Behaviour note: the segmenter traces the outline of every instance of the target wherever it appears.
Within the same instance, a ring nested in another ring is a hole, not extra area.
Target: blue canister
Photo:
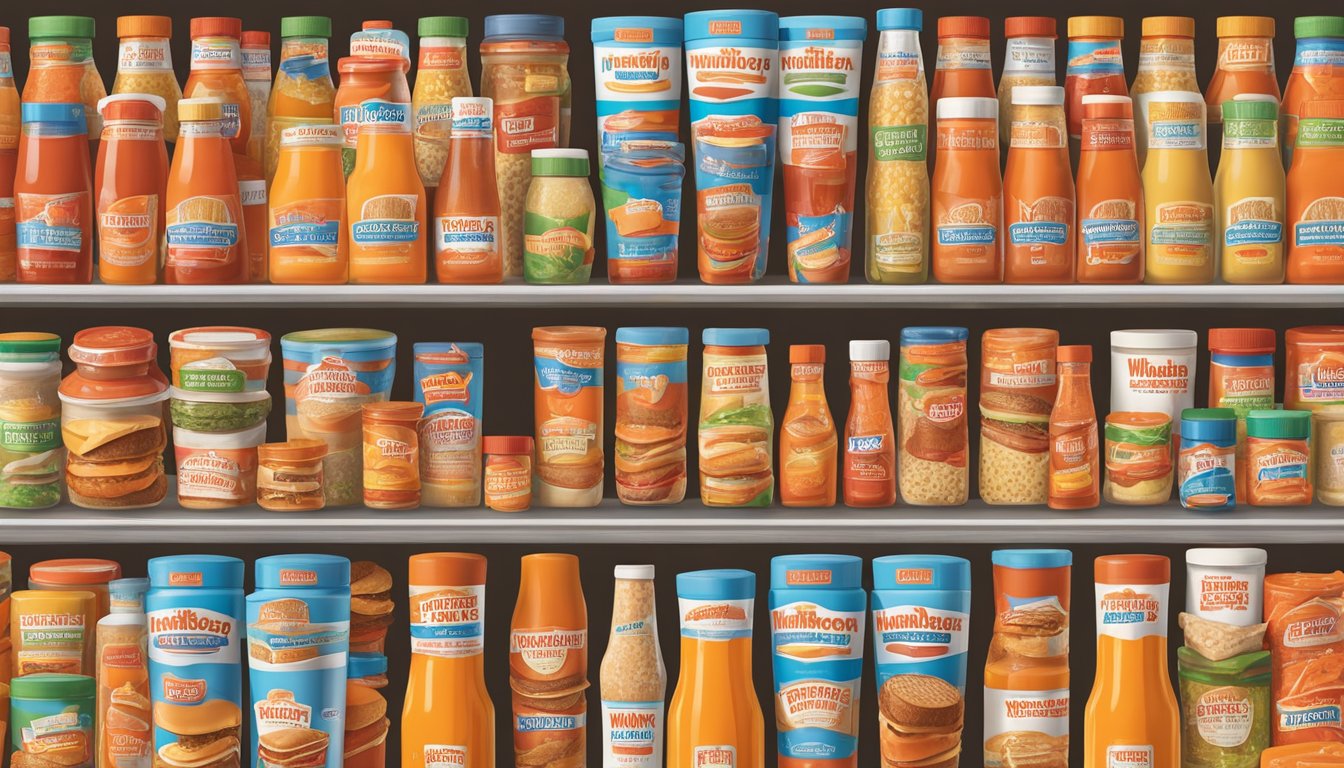
[[[796,555],[774,557],[771,562],[771,588],[769,593],[776,716],[779,721],[778,746],[781,764],[804,765],[820,759],[840,761],[853,760],[856,755],[867,599],[862,586],[862,559],[846,555]]]
[[[1183,508],[1204,511],[1220,511],[1234,509],[1236,504],[1235,471],[1237,432],[1236,412],[1230,408],[1188,408],[1181,412],[1181,437],[1177,468],[1178,493]]]
[[[148,628],[148,653],[156,764],[190,767],[204,755],[216,756],[223,765],[232,754],[235,765],[240,752],[242,715],[242,623],[244,612],[244,562],[237,558],[213,555],[184,555],[154,558],[148,561],[150,587],[145,599]]]
[[[426,405],[419,429],[419,455],[423,505],[431,507],[475,507],[481,504],[484,347],[481,343],[449,343],[416,343],[413,348],[414,400]]]
[[[599,156],[617,149],[628,139],[651,139],[675,142],[678,138],[681,100],[683,21],[677,18],[642,16],[593,18],[591,29],[591,40],[593,45]]]
[[[141,614],[145,613],[145,596],[150,586],[148,577],[114,579],[108,583],[109,595],[109,613]]]
[[[664,140],[625,141],[619,147],[602,153],[601,188],[606,221],[609,280],[615,284],[669,283],[675,281],[678,269],[678,241],[682,204],[682,189],[685,172],[685,148],[683,144]]]
[[[350,623],[350,561],[344,557],[314,554],[268,556],[255,561],[256,591],[247,596],[247,630],[253,722],[251,741],[254,766],[280,766],[300,751],[307,756],[303,765],[309,768],[341,768]]]
[[[876,671],[879,690],[891,678],[898,675],[919,674],[940,678],[964,693],[966,677],[966,658],[968,649],[971,573],[969,561],[959,557],[936,555],[894,555],[876,558],[873,562],[873,621]]]

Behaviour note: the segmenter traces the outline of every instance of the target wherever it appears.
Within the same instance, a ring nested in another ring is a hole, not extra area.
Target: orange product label
[[[364,486],[366,490],[418,492],[420,486],[417,431],[413,428],[396,424],[370,424],[366,416],[363,429],[364,441]]]
[[[565,488],[583,490],[600,485],[602,460],[603,347],[600,341],[568,343],[538,340],[534,354],[535,383],[534,404],[537,454],[539,474],[547,484]]]
[[[255,476],[257,465],[257,453],[255,448],[227,449],[222,448],[202,449],[176,445],[177,465],[177,491],[180,499],[207,499],[236,504],[249,503],[255,499]]]
[[[1291,399],[1292,404],[1302,403],[1311,408],[1333,404],[1344,403],[1344,353],[1306,342],[1300,342],[1289,348],[1288,389],[1285,399],[1286,403]]]
[[[1246,457],[1248,462],[1247,479],[1247,494],[1252,505],[1271,506],[1300,505],[1310,504],[1312,499],[1312,486],[1308,478],[1309,456],[1308,441],[1299,440],[1249,438],[1247,442]]]
[[[166,212],[167,261],[170,265],[218,267],[234,261],[240,257],[237,250],[240,239],[239,229],[242,218],[241,203],[238,195],[224,195],[220,196],[202,195],[184,199]]]
[[[498,152],[506,154],[528,154],[534,149],[553,148],[559,146],[560,106],[560,97],[542,95],[516,101],[495,103],[496,147]]]
[[[1272,71],[1273,56],[1272,47],[1272,38],[1222,38],[1219,42],[1217,68],[1232,71]]]
[[[44,270],[74,270],[79,257],[87,245],[84,239],[89,222],[85,219],[89,204],[88,191],[60,194],[16,193],[14,198],[17,241],[20,261],[26,268]]]
[[[1097,487],[1099,478],[1095,474],[1098,452],[1098,438],[1096,429],[1091,425],[1084,425],[1062,431],[1051,436],[1050,468],[1049,481],[1051,498],[1085,497],[1091,495]]]
[[[451,38],[431,38],[423,42],[419,50],[418,61],[418,69],[461,69],[465,67],[465,46],[460,44],[454,45]]]
[[[525,509],[530,503],[532,475],[530,462],[522,460],[517,457],[490,457],[486,464],[484,474],[484,491],[488,507],[500,511]]]
[[[587,642],[587,629],[553,628],[531,630],[515,628],[510,635],[510,666],[514,675],[533,680],[560,680],[579,674],[582,667],[586,666]]]
[[[132,195],[113,201],[98,211],[99,253],[102,264],[125,268],[134,268],[157,261],[158,247],[158,195]]]
[[[436,219],[436,254],[440,264],[459,266],[472,266],[482,264],[498,257],[500,245],[499,238],[499,216],[480,216],[456,215],[452,216],[441,216]]]
[[[1337,741],[1344,739],[1344,665],[1340,658],[1344,647],[1344,598],[1339,584],[1331,586],[1328,577],[1312,574],[1276,574],[1266,579],[1266,611],[1271,612],[1266,637],[1271,653],[1274,718],[1272,722],[1273,742],[1278,745],[1324,740]],[[1281,600],[1274,586],[1283,577],[1298,577],[1307,588],[1316,580],[1318,589],[1290,589],[1287,603]]]

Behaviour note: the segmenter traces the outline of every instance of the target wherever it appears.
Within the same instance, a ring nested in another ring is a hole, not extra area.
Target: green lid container
[[[1294,34],[1296,38],[1335,37],[1344,37],[1344,17],[1338,16],[1301,16],[1294,19]]]
[[[1224,120],[1277,120],[1278,114],[1277,100],[1271,96],[1264,98],[1240,98],[1222,102],[1222,114]]]
[[[1274,439],[1307,440],[1310,434],[1311,412],[1303,410],[1252,410],[1246,416],[1247,437]]]
[[[40,332],[14,332],[10,333],[0,333],[0,362],[44,362],[59,359],[61,339],[58,335]]]
[[[303,38],[330,38],[332,34],[332,23],[330,18],[325,16],[291,16],[282,18],[280,24],[280,33],[282,38],[298,37]]]
[[[418,19],[417,29],[419,37],[437,37],[466,38],[468,34],[468,18],[457,16],[431,16]]]
[[[562,177],[588,177],[590,173],[590,165],[587,151],[583,149],[542,149],[531,151],[531,170],[533,176]]]
[[[58,15],[33,17],[29,21],[29,38],[79,38],[92,39],[95,35],[95,20],[91,17],[83,16]]]
[[[12,699],[68,699],[94,697],[96,693],[96,680],[90,676],[68,674],[41,673],[13,678],[10,684],[10,694]]]

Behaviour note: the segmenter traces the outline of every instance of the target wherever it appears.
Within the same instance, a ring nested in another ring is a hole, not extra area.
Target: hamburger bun
[[[731,426],[702,430],[700,437],[699,467],[702,474],[718,477],[727,477],[765,472],[771,468],[771,461],[768,430],[751,426]]]
[[[86,508],[131,508],[156,506],[166,497],[168,486],[161,457],[155,457],[138,462],[115,462],[110,465],[91,465],[75,461],[67,464],[66,479],[70,500],[77,505]],[[103,471],[128,473],[106,475],[96,474]]]
[[[583,700],[589,684],[583,674],[550,681],[540,681],[521,678],[511,674],[509,682],[515,699],[522,699],[526,707],[547,712],[559,712],[573,707]]]
[[[264,764],[273,768],[315,768],[323,765],[326,761],[326,755],[330,742],[330,736],[325,732],[310,728],[292,727],[277,730],[261,735],[258,740],[258,756]]]
[[[144,457],[162,453],[167,444],[167,431],[162,421],[156,419],[153,424],[121,436],[81,453],[71,452],[71,457],[95,462],[117,461]]]
[[[380,722],[384,721],[387,713],[387,701],[376,689],[352,683],[347,685],[347,695],[345,729],[349,731],[358,730]]]
[[[352,595],[368,595],[387,592],[393,588],[393,580],[390,572],[373,561],[356,561],[351,564],[351,578],[350,589]]]
[[[990,738],[984,744],[985,765],[990,768],[1068,768],[1068,736],[1053,737],[1040,732],[1028,731],[1009,731]]]
[[[538,465],[537,470],[542,482],[558,488],[578,490],[586,490],[602,482],[603,476],[603,466],[601,462],[586,461],[582,463],[567,464],[551,462]]]
[[[619,498],[628,503],[656,503],[685,495],[687,454],[683,444],[665,442],[652,445],[642,450],[635,446],[618,443],[615,459],[615,477]]]
[[[892,728],[903,733],[945,733],[961,730],[964,718],[964,698],[958,689],[941,678],[920,674],[898,674],[888,679],[879,691],[879,712],[882,719]]]
[[[384,616],[392,613],[395,607],[390,590],[378,593],[359,595],[352,595],[351,602],[351,613],[363,616]]]
[[[716,477],[701,473],[701,495],[703,503],[710,506],[742,506],[747,505],[763,493],[773,488],[774,478],[771,472],[767,471],[762,473],[735,477]]]

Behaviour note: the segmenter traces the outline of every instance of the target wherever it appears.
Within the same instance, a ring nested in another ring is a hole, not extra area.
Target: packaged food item
[[[1097,622],[1097,671],[1084,714],[1085,759],[1088,765],[1128,765],[1179,766],[1181,721],[1168,669],[1167,641],[1170,577],[1170,560],[1158,555],[1111,555],[1097,558],[1095,565],[1095,603]]]
[[[587,676],[587,611],[580,582],[578,558],[571,554],[530,554],[522,558],[519,592],[511,623],[509,668],[512,699],[515,763],[521,765],[554,766],[586,764]]]
[[[165,102],[157,95],[124,93],[103,98],[98,107],[104,126],[98,152],[94,185],[96,192],[95,211],[98,230],[99,280],[106,284],[152,284],[157,281],[160,250],[164,234],[166,190],[169,163],[162,126]]]
[[[786,243],[790,281],[805,283],[845,283],[849,281],[858,139],[858,105],[863,42],[866,37],[866,20],[850,16],[792,16],[779,20],[780,55],[779,144],[785,197]]]
[[[353,328],[335,328],[290,333],[282,337],[286,402],[286,432],[288,439],[315,438],[323,440],[329,448],[323,458],[321,483],[326,506],[345,506],[361,501],[362,455],[362,406],[366,403],[386,401],[389,397],[395,372],[396,335],[385,331]]]
[[[1261,764],[1266,768],[1308,768],[1312,766],[1323,766],[1344,764],[1344,744],[1333,742],[1320,741],[1271,747],[1261,752]]]
[[[901,496],[906,503],[919,506],[956,506],[965,503],[969,493],[967,401],[967,329],[955,327],[909,327],[901,329],[898,398],[898,474]]]
[[[985,667],[984,758],[985,768],[1010,768],[1024,764],[1067,766],[1069,747],[1070,674],[1068,665],[1072,553],[1058,549],[995,550],[992,554],[994,582],[995,620]]]
[[[276,139],[277,149],[276,165],[268,199],[268,247],[267,280],[277,284],[344,284],[349,278],[349,235],[346,222],[345,183],[341,163],[341,128],[335,125],[302,124],[281,129]]]
[[[99,620],[96,627],[96,657],[97,673],[96,726],[97,764],[127,768],[150,768],[153,762],[153,740],[147,653],[147,621],[141,602],[140,611],[128,613],[113,613]]]
[[[678,140],[682,75],[682,47],[684,26],[682,19],[651,16],[617,16],[593,19],[590,38],[593,45],[599,158],[618,150],[627,142],[661,141],[674,142]]]
[[[382,768],[386,763],[386,741],[392,724],[388,718],[388,701],[378,689],[386,685],[387,658],[379,654],[361,654],[351,653],[346,671],[347,676],[345,700],[344,731],[342,735],[342,763],[345,768]],[[375,678],[381,680],[380,685],[370,685],[366,682]]]
[[[614,572],[615,581],[611,632],[599,669],[603,743],[602,768],[658,768],[663,765],[664,701],[667,677],[658,640],[655,604],[654,565],[616,565]]]
[[[533,329],[535,382],[534,415],[536,431],[538,502],[546,507],[593,507],[600,503],[603,492],[604,387],[605,327],[554,326]]]
[[[1272,409],[1276,401],[1275,388],[1274,353],[1276,344],[1276,331],[1266,328],[1210,328],[1208,334],[1210,357],[1209,406],[1217,408],[1231,408],[1236,412],[1238,421],[1236,482],[1238,502],[1244,502],[1246,497],[1246,472],[1248,465],[1245,460],[1246,415],[1251,411]],[[1229,122],[1234,120],[1229,112]]]
[[[315,511],[325,506],[324,493],[323,461],[328,451],[326,442],[319,439],[300,438],[281,443],[269,443],[258,446],[257,503],[264,509],[271,511]]]
[[[247,156],[259,163],[263,163],[266,152],[266,140],[269,123],[269,97],[272,86],[272,75],[270,41],[270,33],[266,31],[245,30],[240,37],[241,70],[248,94],[251,116],[251,124],[248,136]]]
[[[372,653],[385,654],[388,630],[394,619],[393,614],[395,607],[391,597],[393,582],[390,572],[373,561],[357,561],[351,564],[350,603],[351,620],[350,635],[350,650],[357,654]]]
[[[259,765],[292,765],[298,762],[317,768],[335,768],[342,765],[343,750],[331,742],[344,739],[346,706],[346,669],[350,637],[350,561],[344,557],[311,554],[267,556],[256,560],[256,590],[246,597],[249,688],[251,695],[251,755]]]
[[[929,174],[926,160],[929,102],[919,34],[922,29],[922,11],[910,8],[879,9],[875,22],[880,33],[873,85],[869,100],[870,155],[865,192],[866,218],[866,256],[865,273],[870,283],[925,283],[929,265]]]
[[[113,95],[128,94],[146,94],[156,96],[164,101],[162,112],[162,133],[168,142],[175,142],[178,134],[177,102],[182,98],[182,90],[175,73],[171,55],[172,18],[168,16],[129,15],[117,17],[117,36],[119,40],[118,63],[111,92]]]
[[[1280,99],[1280,90],[1275,70],[1273,40],[1275,36],[1275,19],[1270,16],[1218,16],[1216,23],[1216,32],[1218,39],[1218,54],[1216,68],[1205,91],[1205,97],[1210,125],[1222,121],[1222,103],[1247,95],[1261,95],[1272,96],[1276,104]]]
[[[423,504],[432,507],[474,507],[480,504],[481,492],[484,349],[480,343],[416,343],[413,348],[414,361],[415,401],[424,404],[425,414],[418,427],[421,489]]]
[[[1055,52],[1057,36],[1056,18],[1043,16],[1013,16],[1004,19],[1005,52],[1003,69],[998,84],[997,96],[999,103],[999,141],[1002,146],[1010,143],[1010,127],[1017,118],[1012,99],[1016,86],[1056,86],[1056,59]]]
[[[1344,127],[1344,100],[1317,100],[1307,101],[1300,109],[1301,119],[1296,122],[1296,147],[1287,178],[1287,209],[1286,222],[1292,231],[1287,253],[1286,277],[1289,284],[1332,284],[1344,282],[1344,240],[1340,223],[1344,218],[1338,184],[1330,172],[1344,156],[1344,140],[1339,136]],[[1340,55],[1344,55],[1344,41],[1340,42]]]
[[[1147,227],[1145,281],[1151,284],[1203,284],[1212,282],[1215,273],[1214,244],[1213,184],[1208,168],[1203,97],[1192,91],[1156,91],[1149,94],[1147,119],[1149,156],[1142,171]]]
[[[280,19],[280,57],[273,84],[265,101],[264,146],[263,164],[266,181],[271,182],[276,176],[284,133],[287,129],[333,123],[335,119],[334,111],[335,87],[332,81],[329,64],[329,39],[332,34],[331,18],[323,16],[287,16]],[[263,74],[269,79],[269,46],[266,47],[267,63]]]
[[[149,590],[149,581],[147,577],[134,577],[132,578],[117,578],[108,582],[109,600],[109,614],[143,614],[145,593]]]
[[[1082,98],[1092,94],[1128,96],[1121,49],[1124,36],[1124,19],[1112,16],[1071,16],[1067,22],[1068,43],[1065,87],[1067,128],[1071,139],[1078,142],[1081,138],[1082,124]]]
[[[987,330],[981,338],[979,473],[979,496],[986,504],[1045,504],[1048,495],[1049,461],[1049,420],[1058,387],[1056,375],[1056,351],[1059,335],[1054,329],[1004,328]]]
[[[99,134],[102,126],[96,110],[97,104],[107,93],[93,56],[92,42],[95,35],[95,20],[87,16],[33,16],[28,19],[29,54],[30,68],[22,93],[22,103],[74,103],[83,105],[90,137]]]
[[[615,442],[615,478],[617,494],[623,503],[637,505],[678,504],[684,499],[687,481],[688,384],[687,357],[689,334],[687,328],[618,328],[616,333],[617,375]]]
[[[170,363],[173,386],[185,393],[224,393],[265,392],[272,355],[270,350],[271,335],[264,330],[234,326],[203,326],[175,331],[169,337]]]
[[[1270,742],[1270,725],[1273,718],[1270,688],[1270,652],[1261,650],[1242,654],[1226,661],[1212,662],[1186,645],[1177,649],[1178,678],[1183,710],[1186,714],[1183,720],[1181,766],[1204,768],[1232,764],[1260,765],[1259,759]]]
[[[232,154],[247,156],[248,144],[252,134],[252,99],[242,72],[243,56],[241,48],[242,24],[241,19],[228,17],[196,17],[191,20],[190,28],[191,44],[191,71],[183,90],[186,99],[215,98],[222,102],[220,135],[228,141]],[[179,120],[185,120],[180,113]]]
[[[39,562],[30,567],[28,588],[34,590],[69,591],[85,591],[93,593],[96,599],[93,623],[110,613],[110,584],[121,577],[121,566],[116,561],[94,558],[64,558]]]
[[[13,282],[16,277],[16,238],[14,200],[14,178],[17,167],[17,151],[21,130],[21,109],[18,90],[14,83],[10,44],[10,31],[8,27],[0,27],[0,282]]]
[[[685,15],[686,52],[691,130],[694,149],[699,276],[704,283],[756,283],[765,273],[769,242],[778,120],[779,18],[773,11],[698,11]]]
[[[1285,333],[1286,360],[1283,406],[1291,410],[1303,409],[1315,411],[1325,406],[1344,404],[1344,326],[1307,326],[1288,329]]]
[[[418,431],[426,404],[418,402],[376,402],[363,404],[362,430],[363,434],[363,500],[366,507],[377,509],[413,509],[419,507],[421,499],[420,461]]]
[[[1344,682],[1337,661],[1344,643],[1344,573],[1336,571],[1332,573],[1279,573],[1266,576],[1264,582],[1264,617],[1268,625],[1266,643],[1271,655],[1271,689],[1273,712],[1271,739],[1275,745],[1344,740],[1344,723],[1341,719],[1341,710],[1344,706]]]
[[[13,205],[16,234],[17,281],[24,283],[89,283],[92,279],[93,220],[92,183],[88,151],[85,107],[78,103],[52,103],[25,101],[21,108],[22,132],[18,142],[17,171],[13,186]],[[40,76],[30,75],[29,83],[39,80]]]
[[[417,24],[419,43],[417,74],[412,99],[414,118],[414,145],[417,167],[426,189],[438,187],[449,156],[449,140],[455,113],[452,103],[456,98],[473,96],[467,65],[466,40],[468,33],[468,20],[460,16],[430,16],[419,18]],[[487,127],[487,131],[493,136],[493,127]],[[486,112],[487,117],[492,114],[492,106]],[[493,150],[487,160],[493,162]]]
[[[1344,506],[1344,405],[1327,405],[1315,409],[1312,416],[1313,447],[1312,454],[1312,466],[1309,476],[1313,479],[1317,501],[1332,506]]]
[[[426,256],[428,199],[415,167],[408,103],[370,99],[361,103],[355,165],[347,180],[347,218],[351,233],[349,251],[351,283],[384,284],[420,284],[425,282],[427,274]]]
[[[569,146],[571,83],[567,67],[570,49],[564,38],[564,19],[560,16],[533,14],[506,14],[486,16],[481,47],[481,95],[492,100],[494,111],[496,172],[501,208],[502,249],[506,276],[523,275],[524,256],[525,210],[533,168],[531,151]]]
[[[198,432],[174,425],[173,440],[176,459],[176,487],[179,506],[191,509],[210,509],[249,506],[257,499],[257,447],[265,441],[266,425],[262,424],[232,432]]]
[[[825,345],[790,345],[791,386],[788,404],[781,423],[779,471],[781,505],[798,507],[829,507],[835,504],[838,455],[838,443],[835,425],[826,400],[823,381],[825,357]]]
[[[1285,165],[1291,165],[1297,141],[1298,121],[1305,104],[1323,96],[1329,99],[1337,99],[1344,95],[1344,78],[1340,78],[1335,71],[1344,51],[1344,16],[1299,16],[1294,19],[1293,30],[1296,43],[1294,62],[1283,93],[1281,113],[1283,124],[1282,145],[1285,155]]]
[[[623,141],[617,149],[602,153],[600,179],[606,222],[608,278],[614,284],[649,284],[674,282],[677,276],[678,240],[682,207],[682,185],[685,172],[685,146],[677,142],[631,138]]]
[[[695,766],[761,766],[764,762],[764,718],[752,683],[751,644],[754,614],[755,574],[745,570],[729,569],[685,572],[676,575],[681,633],[680,672],[667,719],[667,764],[669,768],[691,768]]]
[[[410,37],[404,32],[394,28],[393,22],[388,20],[366,20],[362,22],[360,31],[353,33],[350,38],[350,53],[352,57],[389,59],[400,63],[404,70],[409,70],[411,62],[410,57]]]
[[[1236,504],[1235,479],[1237,428],[1235,411],[1229,408],[1188,408],[1181,411],[1181,437],[1177,468],[1179,496],[1183,508],[1205,511],[1232,510]]]
[[[483,484],[485,504],[489,509],[502,512],[525,511],[529,508],[532,500],[533,455],[533,439],[529,436],[488,436],[483,439],[483,448],[486,455]]]
[[[1285,198],[1283,168],[1277,146],[1277,105],[1272,96],[1246,95],[1225,103],[1223,110],[1223,148],[1215,181],[1215,213],[1217,220],[1217,256],[1223,282],[1280,284],[1284,276],[1284,252],[1283,223]]]
[[[1187,578],[1186,583],[1186,612],[1200,618],[1231,626],[1244,627],[1258,626],[1262,620],[1264,596],[1263,584],[1267,554],[1265,550],[1256,548],[1194,548],[1186,551]]]
[[[438,552],[412,555],[409,562],[411,645],[410,669],[401,721],[401,764],[405,766],[457,765],[467,768],[487,768],[495,765],[495,711],[484,680],[484,626],[486,559],[478,554]]]
[[[938,43],[935,72],[929,99],[935,104],[944,98],[996,98],[991,67],[989,18],[976,16],[943,16],[938,19],[937,28]]]
[[[938,152],[936,156],[932,182],[932,211],[935,233],[932,249],[932,269],[934,278],[941,283],[997,283],[1003,280],[1003,255],[1000,229],[1003,213],[1003,193],[996,128],[997,102],[989,97],[949,97],[937,102]]]
[[[1059,388],[1049,419],[1049,465],[1048,506],[1053,509],[1087,509],[1096,507],[1100,502],[1101,478],[1097,421],[1091,391],[1091,366],[1092,354],[1090,345],[1064,345],[1057,349]]]
[[[771,587],[769,595],[772,658],[780,766],[790,768],[815,764],[818,754],[824,755],[827,765],[857,767],[860,697],[868,594],[862,589],[862,558],[845,555],[795,555],[774,557],[771,561]]]
[[[410,105],[412,94],[406,78],[406,67],[399,58],[360,56],[352,56],[338,60],[340,83],[333,100],[333,117],[341,126],[344,139],[342,147],[342,163],[345,176],[349,177],[356,164],[362,105],[365,101],[382,101]]]
[[[701,502],[707,506],[771,506],[774,488],[773,449],[774,420],[770,405],[766,345],[770,342],[768,329],[707,328],[703,332],[703,370],[697,439]]]
[[[894,423],[888,397],[890,342],[885,340],[852,340],[849,345],[850,363],[850,410],[845,424],[843,477],[844,503],[851,507],[886,507],[894,505],[896,500],[896,444]]]
[[[1107,503],[1127,505],[1159,505],[1170,501],[1174,474],[1171,418],[1166,413],[1123,411],[1114,411],[1106,417],[1104,433],[1104,457],[1105,481],[1103,492]]]
[[[151,587],[146,596],[150,690],[153,713],[155,763],[170,768],[184,768],[204,764],[234,765],[242,763],[242,670],[245,611],[243,590],[244,562],[232,557],[196,554],[154,558],[147,561]]]
[[[14,509],[43,509],[59,504],[65,457],[60,430],[60,405],[58,390],[61,378],[60,337],[52,334],[33,332],[0,333],[0,507]],[[4,622],[4,609],[0,605],[0,625]]]
[[[1193,407],[1196,378],[1196,350],[1199,334],[1191,330],[1159,329],[1112,330],[1110,337],[1111,347],[1110,374],[1110,411],[1164,412],[1172,419],[1175,433],[1179,434],[1181,411]]]
[[[9,698],[13,753],[10,762],[15,765],[37,765],[49,763],[70,768],[93,768],[95,761],[96,684],[93,677],[79,674],[41,674],[12,680]]]
[[[1075,270],[1074,185],[1069,159],[1063,107],[1064,90],[1057,86],[1018,86],[1012,91],[1016,113],[1010,132],[1011,139],[1003,183],[1004,226],[1004,281],[1008,283],[1073,283]]]
[[[563,284],[586,283],[590,277],[595,250],[594,238],[597,213],[589,178],[590,170],[587,149],[539,149],[532,151],[530,179],[524,210],[525,218],[523,242],[523,275],[527,282],[537,284]]]
[[[873,621],[880,752],[884,764],[895,766],[950,765],[959,759],[965,711],[966,656],[969,642],[970,563],[962,558],[939,555],[895,555],[873,558]]]
[[[1173,91],[1200,92],[1195,71],[1195,19],[1183,16],[1149,16],[1142,19],[1138,70],[1130,89],[1139,128],[1137,149],[1140,166],[1144,164],[1147,155],[1149,127],[1148,103],[1151,93]]]
[[[185,98],[178,103],[181,134],[171,167],[166,192],[166,258],[164,276],[167,284],[234,284],[246,282],[249,273],[248,246],[240,183],[230,142],[223,132],[227,123],[224,103],[215,98]]]
[[[1245,454],[1246,459],[1247,501],[1253,506],[1306,506],[1312,502],[1312,482],[1309,476],[1310,452],[1308,441],[1310,436],[1311,412],[1304,410],[1255,410],[1246,415],[1247,436]]]
[[[453,97],[452,102],[451,134],[446,143],[446,178],[435,180],[442,185],[434,197],[434,254],[436,277],[440,283],[501,283],[505,273],[500,241],[500,206],[494,166],[493,106],[489,98]]]
[[[1082,98],[1082,136],[1077,182],[1077,278],[1080,283],[1140,283],[1144,276],[1144,212],[1143,191],[1134,146],[1134,124],[1130,98],[1126,96],[1091,94]]]
[[[13,591],[8,598],[10,637],[12,648],[12,683],[27,676],[55,673],[92,676],[95,671],[95,628],[99,611],[96,595],[89,590],[30,590]]]

